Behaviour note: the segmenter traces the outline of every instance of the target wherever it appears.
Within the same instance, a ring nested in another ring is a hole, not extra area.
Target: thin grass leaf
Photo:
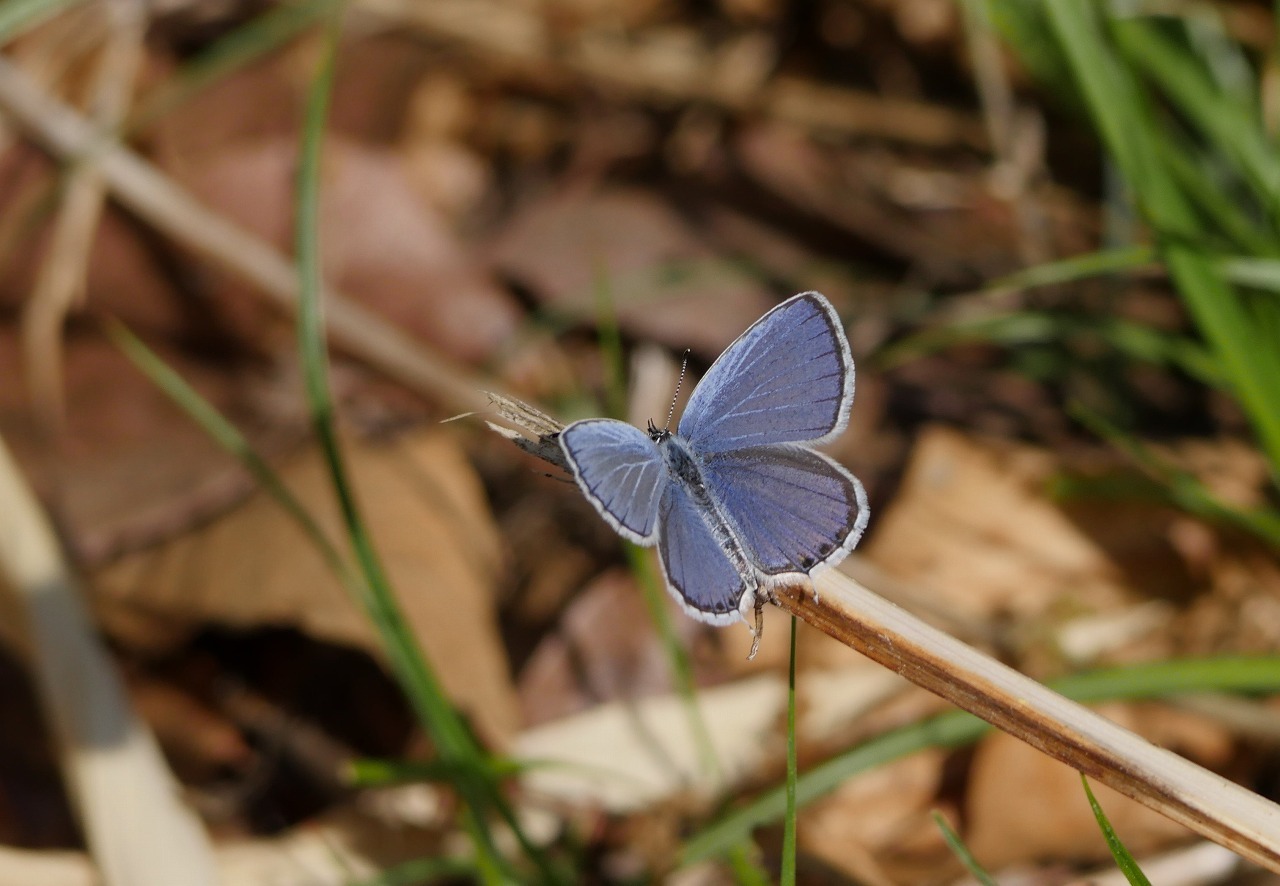
[[[1255,105],[1242,101],[1240,96],[1224,92],[1213,83],[1199,59],[1184,46],[1177,45],[1149,22],[1139,18],[1116,18],[1110,28],[1117,47],[1134,68],[1159,86],[1162,92],[1223,156],[1231,160],[1258,199],[1262,200],[1271,219],[1280,217],[1280,165],[1262,132]]]
[[[289,490],[275,471],[252,447],[248,440],[204,398],[119,321],[109,320],[104,327],[107,334],[124,355],[154,384],[159,388],[219,446],[239,461],[261,487],[278,503],[309,539],[334,574],[358,600],[367,597],[368,589],[313,517]]]
[[[1219,253],[1243,252],[1263,256],[1277,256],[1280,252],[1280,245],[1272,234],[1259,226],[1256,213],[1247,213],[1245,204],[1234,197],[1233,190],[1207,173],[1203,148],[1192,147],[1179,135],[1170,134],[1156,142],[1155,148],[1173,181],[1187,196],[1198,221],[1200,242],[1211,246]]]
[[[1071,676],[1048,684],[1063,696],[1082,703],[1167,697],[1180,694],[1212,692],[1271,693],[1280,690],[1280,657],[1231,657],[1212,659],[1170,661]],[[971,744],[992,728],[969,713],[951,712],[877,737],[818,765],[799,777],[796,786],[797,807],[801,807],[831,792],[850,777],[926,748],[954,748]],[[745,806],[732,811],[686,842],[680,854],[682,866],[722,855],[758,828],[778,822],[786,812],[785,786],[769,790]]]
[[[797,782],[798,778],[796,748],[796,656],[797,618],[792,614],[790,626],[790,638],[787,715],[787,751],[786,762],[784,827],[780,879],[781,886],[794,886],[796,879],[796,832],[797,810]]]
[[[348,886],[417,886],[444,881],[457,882],[459,878],[475,879],[482,873],[475,861],[468,859],[436,858],[434,859],[421,859],[403,863],[372,878],[351,882]]]
[[[1184,510],[1209,521],[1234,526],[1254,535],[1280,549],[1280,515],[1272,510],[1243,510],[1228,503],[1213,494],[1197,477],[1162,458],[1136,438],[1123,432],[1101,416],[1079,403],[1069,405],[1071,415],[1098,435],[1122,451],[1167,491],[1171,502]]]
[[[1264,258],[1242,256],[1223,258],[1220,266],[1225,277],[1235,284],[1265,291],[1269,293],[1280,294],[1280,260]]]
[[[1073,339],[1084,337],[1102,340],[1113,351],[1133,360],[1174,368],[1209,387],[1224,388],[1225,382],[1221,368],[1211,354],[1200,343],[1180,335],[1161,331],[1146,325],[1116,318],[1095,318],[1043,312],[1017,311],[995,314],[981,318],[923,330],[880,351],[873,359],[874,366],[884,370],[944,349],[967,343],[987,343],[1010,347],[1053,344],[1069,346]]]
[[[353,787],[366,788],[416,783],[432,783],[457,784],[463,773],[462,764],[441,760],[393,760],[363,758],[351,762],[345,771],[345,781]],[[488,757],[481,775],[493,779],[508,778],[538,768],[566,765],[555,761],[540,763],[506,758]],[[475,777],[477,772],[467,772],[467,777]]]
[[[771,878],[757,859],[759,853],[749,841],[745,843],[739,843],[730,851],[728,860],[733,882],[739,886],[771,886],[772,882]],[[748,853],[744,847],[748,845],[752,847],[752,852]]]
[[[5,0],[0,6],[0,46],[43,22],[66,10],[85,1],[83,0]]]
[[[942,814],[935,809],[932,813],[932,818],[942,834],[945,841],[952,852],[981,886],[997,886],[996,882],[991,876],[977,861],[967,846]]]
[[[1092,791],[1086,776],[1081,772],[1081,781],[1093,813],[1107,843],[1109,849],[1118,867],[1132,886],[1151,886],[1150,882],[1138,864],[1114,830]]]
[[[1112,274],[1131,272],[1155,267],[1158,256],[1151,246],[1139,245],[1100,250],[1060,260],[1040,264],[995,280],[984,287],[983,291],[994,295],[1053,285],[1070,283]]]
[[[1273,301],[1250,299],[1228,286],[1213,260],[1198,244],[1212,241],[1211,233],[1201,229],[1194,204],[1172,176],[1158,146],[1168,142],[1168,132],[1160,128],[1134,75],[1124,68],[1105,38],[1095,5],[1074,0],[1046,0],[1044,7],[1105,144],[1131,184],[1141,209],[1159,238],[1161,252],[1175,284],[1223,368],[1233,390],[1250,419],[1272,467],[1273,479],[1280,480],[1280,386],[1274,383],[1280,376],[1280,306]]]
[[[328,104],[335,73],[336,50],[340,34],[341,14],[335,14],[329,24],[323,61],[308,93],[298,174],[295,246],[299,269],[298,340],[306,394],[314,428],[329,471],[351,548],[370,589],[366,609],[379,633],[388,656],[418,718],[431,735],[443,759],[458,765],[463,778],[458,787],[465,803],[463,819],[477,853],[476,864],[486,882],[498,883],[518,876],[498,850],[485,815],[492,809],[504,820],[546,883],[561,880],[538,848],[527,838],[495,780],[467,774],[484,772],[486,753],[478,746],[449,701],[438,678],[423,655],[401,611],[359,509],[338,440],[328,370],[323,314],[319,230],[320,159]]]
[[[666,590],[662,581],[653,568],[651,557],[644,548],[628,542],[623,542],[630,568],[640,587],[649,616],[657,631],[678,692],[689,720],[703,770],[714,778],[720,775],[720,765],[710,738],[710,733],[697,705],[692,666],[675,630],[666,607]],[[620,329],[618,325],[607,273],[602,269],[597,269],[595,280],[596,319],[606,374],[605,390],[607,414],[619,420],[626,418],[626,376]]]
[[[333,15],[342,0],[306,0],[306,2],[286,2],[273,7],[215,42],[186,63],[143,99],[134,110],[125,128],[126,134],[138,131],[249,63],[270,53]]]

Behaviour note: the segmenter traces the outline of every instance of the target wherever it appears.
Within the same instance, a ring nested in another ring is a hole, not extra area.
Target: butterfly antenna
[[[669,410],[668,416],[664,430],[669,430],[671,421],[674,415],[674,412],[686,371],[690,349],[686,349],[682,359],[682,366],[673,397]]]

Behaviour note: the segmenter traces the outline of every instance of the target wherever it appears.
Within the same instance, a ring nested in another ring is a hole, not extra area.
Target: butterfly
[[[594,417],[567,425],[557,438],[578,485],[603,518],[623,537],[643,546],[657,546],[668,588],[689,615],[706,622],[723,625],[744,619],[771,598],[771,588],[839,562],[855,547],[867,524],[869,511],[865,488],[846,468],[811,447],[835,438],[846,428],[854,394],[854,366],[848,342],[836,311],[822,294],[806,291],[768,311],[721,354],[692,393],[675,432],[649,424],[646,431],[621,421]]]

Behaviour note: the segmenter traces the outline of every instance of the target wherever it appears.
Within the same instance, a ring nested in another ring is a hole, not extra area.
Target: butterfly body
[[[734,525],[731,517],[713,492],[705,477],[700,458],[679,435],[665,431],[649,432],[662,456],[667,469],[670,484],[665,497],[659,504],[660,519],[670,514],[677,506],[675,489],[683,488],[723,554],[743,579],[746,592],[753,598],[760,585],[759,577]],[[688,592],[682,589],[679,599],[687,598]]]
[[[853,548],[865,527],[868,513],[864,488],[845,468],[811,447],[839,434],[847,423],[853,395],[853,363],[835,309],[818,293],[801,293],[770,311],[724,351],[692,394],[676,432],[649,426],[648,432],[611,419],[588,419],[568,425],[560,434],[561,447],[581,489],[603,517],[623,536],[641,545],[657,545],[669,588],[688,613],[702,620],[723,625],[744,617],[773,584],[808,576],[814,569],[838,562]]]

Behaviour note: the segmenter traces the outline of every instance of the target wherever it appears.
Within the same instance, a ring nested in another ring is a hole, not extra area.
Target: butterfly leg
[[[746,660],[750,661],[754,659],[758,651],[763,632],[763,609],[765,602],[765,595],[761,595],[756,598],[754,609],[754,627],[748,626],[753,638],[750,650]]]

